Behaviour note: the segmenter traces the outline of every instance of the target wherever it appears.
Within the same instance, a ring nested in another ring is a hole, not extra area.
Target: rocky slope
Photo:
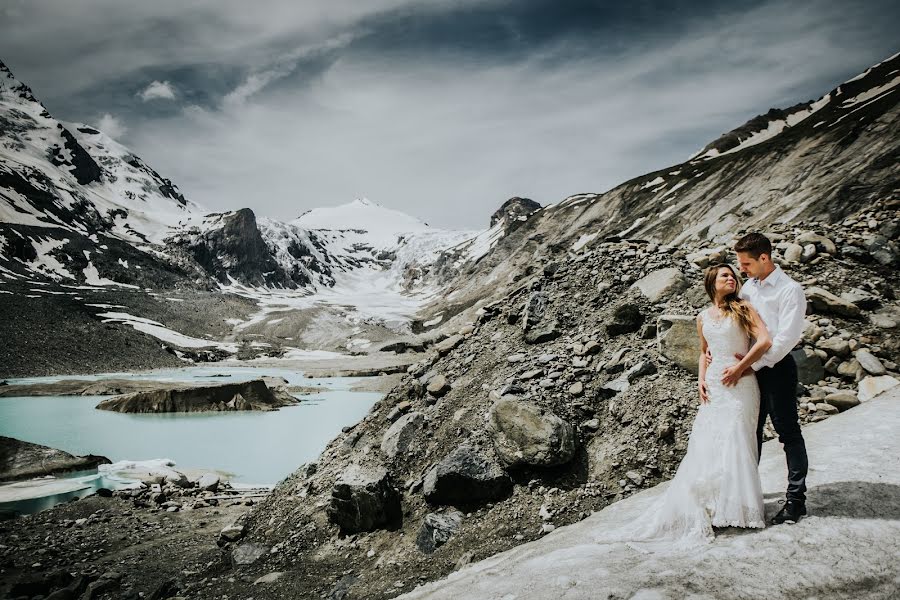
[[[248,516],[246,539],[224,545],[226,555],[245,545],[273,550],[236,573],[250,579],[274,570],[284,574],[270,589],[270,598],[300,594],[349,598],[389,598],[468,563],[527,542],[673,476],[684,450],[697,403],[692,365],[697,361],[694,317],[708,302],[700,284],[701,266],[728,256],[723,249],[704,244],[680,249],[639,240],[605,240],[562,261],[545,260],[506,297],[481,309],[477,320],[437,344],[359,425],[333,440],[316,465],[301,468]],[[896,201],[883,201],[832,226],[814,221],[772,225],[768,232],[777,245],[777,261],[805,287],[810,308],[802,348],[795,351],[803,384],[798,407],[804,424],[825,420],[899,384],[897,331],[900,320],[896,277],[873,256],[882,248],[865,242],[878,230],[896,242],[899,223]],[[211,593],[231,595],[244,588],[222,582]],[[225,571],[206,572],[223,580]]]
[[[708,597],[740,599],[813,597],[882,600],[896,597],[900,568],[890,557],[900,553],[900,472],[897,467],[900,456],[900,438],[893,434],[900,422],[900,387],[866,405],[806,431],[806,443],[817,467],[810,479],[809,516],[799,523],[747,531],[722,531],[710,546],[686,549],[655,547],[647,554],[639,544],[597,544],[607,530],[637,519],[662,490],[662,485],[637,495],[537,541],[465,568],[443,581],[420,588],[402,598],[409,599],[503,598],[515,597],[587,599],[613,597],[690,598],[700,588]],[[765,497],[775,499],[784,492],[784,455],[780,445],[774,441],[764,445],[760,469]],[[856,442],[851,446],[833,443],[835,439],[852,437]],[[772,499],[767,504],[767,512],[774,513],[780,506]]]
[[[534,259],[560,260],[611,239],[645,240],[674,247],[691,247],[699,241],[716,245],[738,230],[808,220],[827,226],[880,201],[889,201],[900,196],[900,177],[896,168],[900,154],[899,86],[900,55],[895,55],[824,95],[819,100],[783,110],[773,109],[711,143],[688,161],[638,177],[601,194],[581,194],[529,214],[514,234],[498,240],[492,252],[462,267],[458,277],[446,287],[450,308],[442,301],[435,301],[425,312],[424,320],[440,314],[446,324],[453,311],[468,309],[458,322],[472,320],[475,309],[513,290],[521,278],[540,268]],[[887,251],[875,258],[883,263],[897,265],[897,242],[873,229],[869,234],[869,245],[885,244]]]

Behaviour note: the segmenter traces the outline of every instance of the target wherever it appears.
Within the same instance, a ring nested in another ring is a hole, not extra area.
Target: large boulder
[[[793,350],[790,354],[796,363],[799,382],[803,384],[813,384],[825,378],[825,370],[821,360],[817,354],[812,350],[805,348]]]
[[[402,519],[400,495],[384,467],[368,467],[360,465],[351,465],[341,475],[334,485],[329,505],[326,512],[330,521],[340,527],[342,534],[362,532],[399,525]]]
[[[547,467],[563,464],[571,460],[575,451],[574,427],[570,424],[551,412],[542,409],[532,403],[520,400],[512,396],[506,396],[497,400],[490,409],[488,415],[488,428],[498,455],[507,466],[514,467],[520,466]]]
[[[652,302],[658,302],[686,288],[688,284],[680,270],[676,268],[665,268],[650,273],[633,284],[632,287],[640,290],[643,295]]]
[[[700,352],[700,346],[695,317],[680,315],[661,315],[657,322],[657,337],[658,349],[661,355],[678,366],[689,371],[695,375],[698,375],[698,363]]]
[[[845,317],[854,318],[859,317],[860,313],[860,309],[854,304],[835,295],[820,287],[814,286],[806,289],[805,292],[807,300],[816,312],[832,314]]]
[[[433,553],[439,547],[448,541],[458,529],[463,520],[463,514],[456,510],[451,510],[445,513],[429,513],[425,517],[417,535],[416,544],[421,551],[427,554]]]
[[[499,463],[470,445],[464,444],[454,450],[432,468],[426,476],[423,488],[425,499],[433,504],[468,505],[498,499],[508,494],[512,487],[512,482]]]
[[[406,454],[419,436],[425,421],[423,414],[418,412],[411,412],[404,415],[391,425],[384,435],[380,446],[382,451],[386,457],[392,460],[399,455]]]

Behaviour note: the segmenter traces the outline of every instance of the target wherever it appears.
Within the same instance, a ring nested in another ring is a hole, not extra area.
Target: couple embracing
[[[797,522],[806,512],[807,453],[798,420],[796,396],[797,369],[790,352],[802,337],[806,305],[802,287],[773,263],[771,242],[760,233],[751,233],[739,239],[734,248],[741,271],[750,278],[743,287],[736,271],[728,264],[713,265],[706,270],[704,285],[712,303],[696,317],[701,347],[698,384],[700,404],[690,435],[687,452],[667,490],[637,522],[629,524],[624,530],[603,537],[608,541],[657,541],[695,542],[712,539],[715,527],[764,528],[765,516],[758,466],[765,420],[770,417],[786,453],[788,477],[785,503],[771,523]]]

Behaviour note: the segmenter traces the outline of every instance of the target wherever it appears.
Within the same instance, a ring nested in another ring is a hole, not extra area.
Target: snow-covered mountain
[[[127,149],[94,128],[78,124],[64,125],[52,117],[27,86],[15,79],[7,67],[0,61],[0,188],[0,220],[5,223],[64,229],[86,235],[101,233],[134,242],[159,242],[169,227],[176,226],[181,219],[204,211],[184,198],[172,181],[163,177]]]
[[[344,282],[345,286],[362,285],[377,275],[384,286],[411,291],[424,282],[431,264],[447,249],[476,235],[434,228],[410,216],[363,199],[340,206],[310,210],[289,223],[258,217],[249,209],[213,214],[185,198],[173,183],[155,171],[129,149],[94,128],[84,125],[65,125],[54,119],[29,89],[0,62],[0,223],[5,225],[0,242],[0,261],[7,270],[76,283],[104,280],[132,285],[135,279],[118,260],[84,262],[85,253],[96,255],[122,253],[119,243],[110,248],[107,238],[128,244],[158,266],[196,284],[291,289],[310,295]],[[152,288],[161,282],[157,278],[139,282]]]

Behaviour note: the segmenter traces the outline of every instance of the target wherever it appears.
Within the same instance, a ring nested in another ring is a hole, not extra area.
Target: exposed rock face
[[[480,451],[468,445],[464,445],[455,449],[429,471],[425,479],[423,492],[427,501],[434,504],[468,505],[498,499],[509,493],[512,487],[512,482],[501,466]]]
[[[421,551],[427,554],[433,553],[439,547],[449,540],[462,523],[464,515],[460,512],[455,510],[451,510],[445,513],[429,513],[425,517],[417,535],[416,544]]]
[[[526,219],[530,215],[541,208],[541,204],[527,198],[513,197],[503,203],[499,209],[492,214],[490,221],[490,225],[492,228],[495,224],[504,219],[509,224]]]
[[[170,246],[183,247],[202,268],[224,284],[230,282],[229,276],[251,285],[274,285],[291,288],[311,283],[301,272],[295,274],[301,281],[292,280],[274,259],[258,228],[255,215],[251,209],[245,208],[233,212],[207,216],[207,220],[215,221],[204,230],[188,230],[169,239]]]
[[[424,425],[424,416],[419,412],[411,412],[404,415],[391,425],[385,433],[380,446],[382,451],[388,459],[392,460],[407,453],[415,442],[421,431]]]
[[[142,391],[111,398],[98,403],[97,409],[128,413],[205,412],[253,410],[270,411],[282,406],[288,406],[300,402],[289,394],[283,392],[273,393],[261,379],[244,382],[206,386],[186,387],[160,390]]]
[[[327,511],[329,520],[340,527],[342,533],[347,534],[368,531],[383,527],[390,527],[398,525],[402,519],[400,496],[393,484],[387,470],[382,467],[367,467],[359,465],[351,465],[342,474],[333,487],[331,499]]]
[[[509,467],[527,466],[538,467],[549,467],[563,464],[571,460],[575,451],[574,427],[550,411],[542,410],[532,403],[508,395],[496,401],[492,406],[488,415],[488,424],[498,456]]]
[[[108,464],[112,461],[104,457],[92,455],[82,456],[75,456],[60,450],[7,437],[0,435],[0,481],[18,480],[51,475],[59,473],[92,469],[101,464]]]
[[[659,315],[657,325],[657,340],[659,353],[680,367],[689,371],[695,375],[698,375],[698,363],[700,352],[700,345],[697,330],[696,317],[681,315]]]

